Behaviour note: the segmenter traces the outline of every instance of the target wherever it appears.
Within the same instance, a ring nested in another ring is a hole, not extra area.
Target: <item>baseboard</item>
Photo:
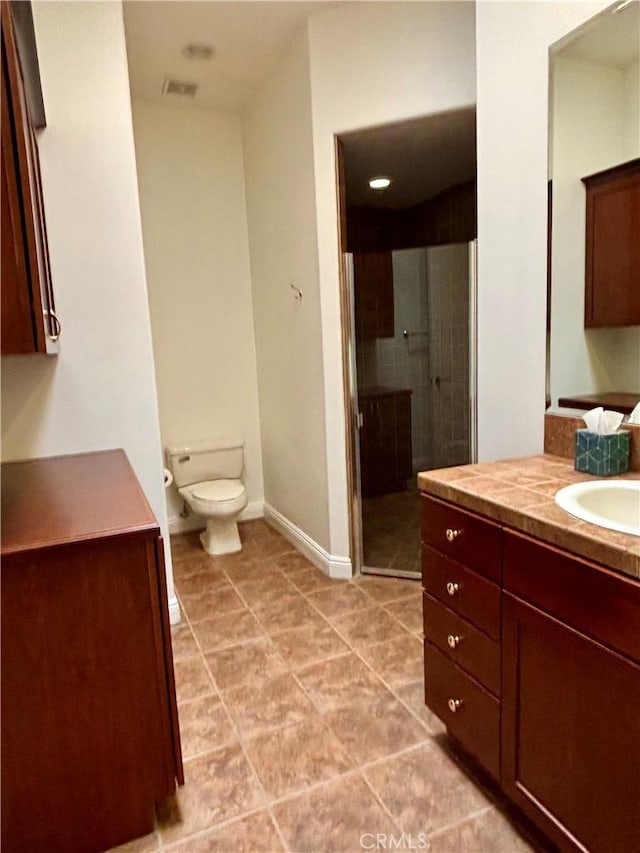
[[[353,576],[351,558],[332,555],[294,524],[269,504],[265,502],[264,507],[264,519],[276,530],[315,565],[331,578],[342,579],[349,579]]]
[[[178,600],[175,595],[169,600],[168,608],[169,612],[169,620],[171,625],[179,624],[181,620],[180,608]]]
[[[201,529],[205,528],[205,522],[202,516],[196,515],[190,511],[187,517],[183,519],[180,515],[170,516],[168,520],[169,533],[173,535]],[[264,501],[255,501],[248,504],[238,517],[238,522],[254,520],[264,517]]]

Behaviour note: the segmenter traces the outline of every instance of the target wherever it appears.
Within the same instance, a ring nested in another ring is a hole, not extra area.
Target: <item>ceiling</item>
[[[554,55],[581,61],[624,68],[638,58],[640,46],[640,2],[636,0],[618,13],[608,10],[585,24],[570,41],[561,45]]]
[[[322,6],[326,7],[328,2],[282,2],[278,0],[219,2],[171,2],[152,0],[126,0],[123,5],[131,90],[133,96],[160,103],[237,112],[246,104],[252,92],[310,12]],[[165,78],[198,83],[198,90],[194,98],[161,94]],[[188,42],[210,43],[215,47],[216,55],[209,61],[185,59],[180,53]]]
[[[347,134],[341,136],[344,148],[346,198],[348,206],[388,208],[398,209],[422,202],[453,186],[474,179],[476,175],[476,121],[475,108],[467,108]],[[378,175],[389,176],[392,180],[391,186],[383,191],[372,191],[368,185],[369,179]]]

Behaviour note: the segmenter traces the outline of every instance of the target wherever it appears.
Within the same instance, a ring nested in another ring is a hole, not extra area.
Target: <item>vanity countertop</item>
[[[590,475],[575,472],[572,459],[544,454],[536,456],[460,466],[423,472],[418,475],[418,486],[420,491],[456,504],[553,545],[631,576],[640,578],[640,538],[594,525],[573,517],[556,505],[554,495],[560,488],[575,483],[593,479]],[[640,472],[631,471],[614,479],[640,479]]]

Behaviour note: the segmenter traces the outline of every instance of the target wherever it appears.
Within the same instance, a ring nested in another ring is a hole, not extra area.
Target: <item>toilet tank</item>
[[[200,482],[219,479],[240,479],[243,468],[243,440],[229,438],[216,440],[194,441],[166,446],[166,454],[168,465],[173,475],[175,484],[178,488]]]

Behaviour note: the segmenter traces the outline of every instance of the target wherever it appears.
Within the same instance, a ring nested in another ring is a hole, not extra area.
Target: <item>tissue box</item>
[[[603,477],[610,476],[624,473],[629,470],[630,446],[630,433],[626,430],[621,430],[617,432],[605,435],[599,435],[587,429],[580,429],[576,431],[575,447],[575,470]]]

